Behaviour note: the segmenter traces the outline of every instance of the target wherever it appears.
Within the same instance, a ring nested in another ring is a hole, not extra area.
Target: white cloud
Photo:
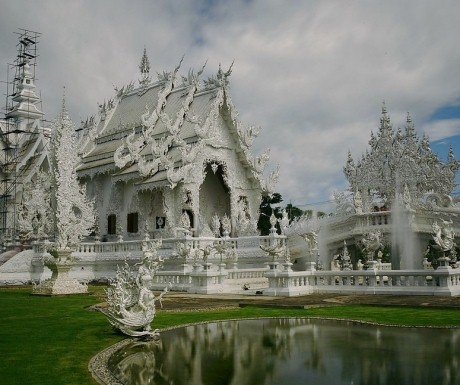
[[[286,201],[297,203],[317,202],[329,199],[332,191],[347,186],[341,171],[349,149],[356,159],[366,150],[370,132],[378,128],[381,103],[385,100],[395,127],[404,125],[406,112],[410,111],[418,131],[426,130],[432,140],[459,133],[458,122],[426,122],[436,109],[460,98],[460,83],[458,39],[460,32],[460,3],[456,1],[433,2],[416,0],[375,2],[361,1],[270,1],[266,0],[240,1],[160,1],[82,0],[77,2],[68,0],[17,0],[3,3],[0,19],[0,56],[5,64],[14,60],[15,32],[19,26],[42,32],[37,83],[42,93],[44,110],[49,120],[55,118],[61,104],[62,86],[66,85],[67,105],[75,121],[95,113],[97,104],[113,95],[113,85],[122,85],[138,79],[138,65],[144,45],[148,51],[153,71],[171,70],[185,53],[183,72],[190,67],[197,69],[208,59],[206,74],[215,73],[220,62],[225,69],[235,60],[231,81],[232,98],[244,123],[260,125],[263,129],[254,149],[258,153],[271,146],[272,167],[280,163],[281,179],[279,189]]]
[[[443,120],[428,122],[423,125],[422,128],[431,141],[435,141],[457,135],[460,135],[460,119],[443,119]]]

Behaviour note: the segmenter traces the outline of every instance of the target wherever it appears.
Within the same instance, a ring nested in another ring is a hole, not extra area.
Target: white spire
[[[144,48],[143,55],[141,59],[141,63],[140,63],[139,67],[141,74],[141,80],[140,78],[139,83],[141,86],[145,86],[149,84],[150,80],[149,72],[150,70],[150,65],[145,46]]]
[[[30,66],[28,60],[26,59],[23,66],[23,70],[18,84],[17,91],[12,99],[16,104],[13,108],[6,116],[9,117],[32,119],[42,118],[44,114],[40,111],[36,105],[41,99],[36,95],[33,75],[30,70]]]

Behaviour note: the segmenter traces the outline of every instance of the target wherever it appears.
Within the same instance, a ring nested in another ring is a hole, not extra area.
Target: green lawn
[[[100,301],[97,297],[89,295],[81,295],[62,297],[52,297],[30,296],[31,288],[0,289],[0,383],[12,385],[17,384],[75,385],[96,384],[92,379],[87,367],[90,357],[124,337],[114,332],[102,314],[97,312],[90,311],[86,308]],[[193,312],[163,312],[159,311],[153,326],[159,328],[196,322],[240,318],[290,316],[295,317],[320,317],[354,319],[389,324],[398,324],[412,326],[451,326],[460,327],[459,309],[444,309],[345,305],[310,309],[281,309],[250,307],[234,309]],[[101,287],[91,287],[91,290],[101,291]]]

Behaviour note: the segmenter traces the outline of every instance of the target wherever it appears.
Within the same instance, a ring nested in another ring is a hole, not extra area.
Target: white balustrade
[[[460,295],[460,269],[440,268],[429,272],[421,270],[389,270],[329,271],[293,272],[276,270],[265,273],[269,280],[268,294],[273,295],[295,295],[315,293],[352,293],[359,294],[438,295],[451,296]]]

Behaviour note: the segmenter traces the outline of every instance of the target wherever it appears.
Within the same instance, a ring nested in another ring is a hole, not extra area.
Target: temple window
[[[115,214],[109,214],[107,218],[107,232],[109,235],[113,235],[116,234],[116,227],[117,223],[116,216]]]
[[[138,222],[139,216],[137,212],[133,213],[128,213],[127,218],[127,232],[130,233],[137,233],[138,231]]]

